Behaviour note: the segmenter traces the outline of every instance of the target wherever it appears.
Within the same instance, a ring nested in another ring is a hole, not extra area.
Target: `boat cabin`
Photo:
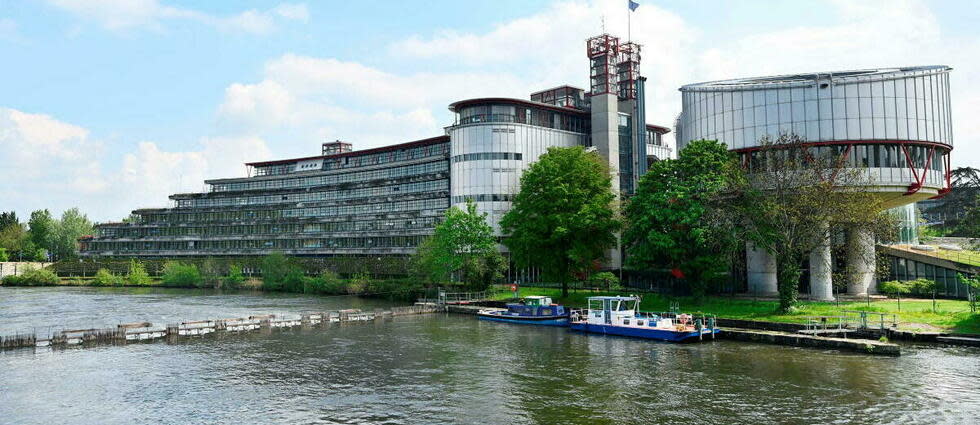
[[[523,316],[563,316],[567,315],[567,311],[564,306],[553,304],[550,297],[542,296],[529,296],[524,298],[522,303],[518,304],[507,304],[506,307],[511,314],[515,314]]]
[[[662,328],[669,329],[675,327],[675,321],[669,318],[663,318],[653,314],[639,313],[640,296],[597,296],[588,298],[588,306],[586,322],[591,325],[605,325],[646,328]]]

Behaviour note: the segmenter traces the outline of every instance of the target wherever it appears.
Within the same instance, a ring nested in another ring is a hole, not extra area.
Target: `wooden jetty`
[[[85,346],[101,344],[124,344],[130,342],[141,342],[162,339],[173,342],[183,338],[203,337],[215,333],[239,333],[265,329],[287,329],[299,327],[308,328],[341,323],[361,323],[378,320],[389,320],[397,316],[442,312],[446,310],[441,304],[419,303],[412,306],[396,307],[386,310],[364,311],[357,309],[351,309],[293,314],[272,314],[252,315],[247,317],[189,321],[169,324],[164,326],[146,322],[127,323],[108,328],[71,329],[56,331],[48,335],[39,336],[34,333],[22,333],[0,336],[0,349],[8,349],[34,347],[52,347]]]

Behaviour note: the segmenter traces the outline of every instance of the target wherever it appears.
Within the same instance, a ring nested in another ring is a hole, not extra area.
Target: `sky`
[[[680,109],[679,86],[701,81],[802,72],[941,64],[955,68],[950,76],[954,134],[953,165],[980,167],[980,67],[980,10],[973,1],[642,0],[627,26],[627,0],[313,1],[304,2],[133,0],[0,0],[0,211],[14,210],[25,221],[32,210],[46,208],[55,213],[77,206],[94,221],[119,221],[135,208],[169,206],[169,193],[204,191],[204,179],[246,175],[245,162],[318,155],[321,142],[341,139],[363,149],[440,135],[453,119],[446,106],[453,101],[480,96],[527,98],[530,92],[560,85],[589,86],[584,40],[604,30],[644,45],[641,73],[647,77],[647,122],[671,127]]]

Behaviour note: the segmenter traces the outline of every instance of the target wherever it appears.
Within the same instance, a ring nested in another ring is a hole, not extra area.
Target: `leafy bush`
[[[909,293],[911,289],[911,286],[908,281],[902,281],[895,280],[889,281],[881,282],[878,287],[879,291],[889,295],[898,296]]]
[[[262,289],[269,290],[282,290],[285,284],[286,278],[289,273],[292,266],[287,258],[281,252],[273,252],[263,258],[261,265],[262,277]]]
[[[5,262],[9,260],[9,256],[7,252],[6,248],[0,248],[0,262]]]
[[[590,277],[589,283],[602,287],[608,290],[617,290],[621,289],[620,284],[620,280],[614,273],[610,272],[602,272],[594,274]]]
[[[232,289],[237,289],[241,287],[245,280],[245,277],[240,266],[233,264],[229,265],[228,274],[222,279],[221,284],[223,288]]]
[[[371,282],[370,277],[367,273],[357,273],[352,276],[347,285],[347,293],[351,295],[356,295],[363,294],[368,289]]]
[[[320,294],[337,295],[346,293],[346,284],[339,278],[337,274],[329,270],[323,270],[319,276],[305,279],[302,292],[309,294]]]
[[[57,285],[60,280],[54,272],[46,269],[36,269],[27,265],[20,275],[14,276],[15,275],[6,276],[3,280],[3,285],[16,286],[48,286]]]
[[[202,287],[204,284],[204,279],[196,265],[183,263],[174,261],[169,261],[164,264],[162,279],[163,283],[168,286],[187,287]]]
[[[95,275],[92,280],[92,286],[122,286],[124,281],[124,277],[113,274],[110,270],[104,268],[100,268]]]
[[[302,293],[307,285],[307,281],[311,279],[306,277],[302,271],[297,268],[290,268],[283,280],[282,289],[287,292]]]
[[[152,285],[152,280],[145,267],[142,263],[134,259],[130,260],[129,271],[126,277],[126,280],[129,285],[140,286]]]

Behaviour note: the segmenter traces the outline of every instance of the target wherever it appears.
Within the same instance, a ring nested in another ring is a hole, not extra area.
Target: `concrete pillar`
[[[609,165],[611,176],[612,191],[618,198],[620,193],[619,162],[619,108],[617,95],[605,93],[596,95],[591,97],[591,128],[592,144]],[[617,235],[617,247],[610,249],[607,253],[608,260],[605,266],[612,269],[619,269],[622,264],[621,252],[618,244],[619,235]]]
[[[847,250],[848,256],[848,294],[857,296],[877,292],[874,277],[876,266],[876,256],[874,235],[869,231],[862,229],[851,229],[848,233],[848,246]]]
[[[810,274],[810,293],[811,299],[825,301],[834,300],[832,277],[832,259],[828,224],[822,224],[823,230],[820,243],[817,246],[809,255]]]
[[[778,295],[776,258],[763,249],[757,247],[751,242],[747,242],[746,247],[746,263],[748,287],[748,293],[753,295],[766,296],[774,296]]]

